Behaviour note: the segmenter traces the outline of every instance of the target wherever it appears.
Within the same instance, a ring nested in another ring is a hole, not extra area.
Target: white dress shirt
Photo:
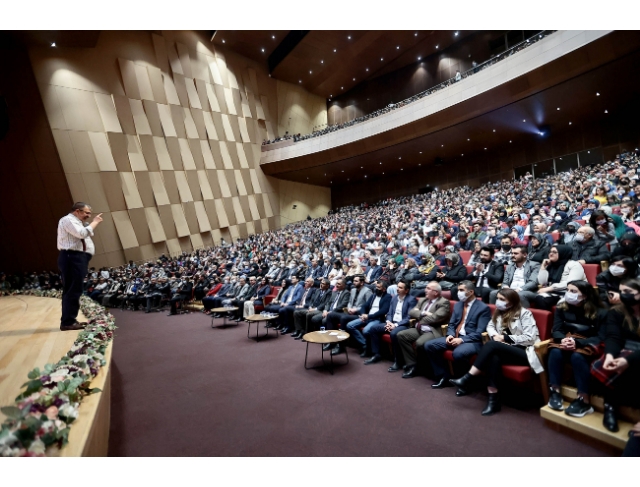
[[[395,323],[399,323],[402,319],[402,312],[404,300],[404,298],[402,299],[399,298],[397,302],[397,303],[393,317],[393,322]]]
[[[381,298],[380,296],[377,296],[375,297],[368,315],[372,315],[379,311],[380,302]]]
[[[95,246],[91,238],[94,235],[93,228],[89,226],[84,226],[83,222],[74,215],[70,213],[59,220],[57,238],[57,246],[58,250],[71,250],[89,253],[91,255],[95,255]],[[83,239],[86,246],[86,251],[83,247]]]
[[[466,324],[466,321],[469,316],[472,305],[478,300],[474,298],[475,299],[472,299],[467,303],[465,305],[467,309],[464,321],[459,331],[459,336],[467,335],[466,334],[465,328]]]

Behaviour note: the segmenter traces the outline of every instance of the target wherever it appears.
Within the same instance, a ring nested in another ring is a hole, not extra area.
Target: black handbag
[[[581,335],[586,336],[590,335],[591,327],[588,325],[584,325],[582,324],[565,322],[564,325],[565,330],[570,333],[576,335]]]

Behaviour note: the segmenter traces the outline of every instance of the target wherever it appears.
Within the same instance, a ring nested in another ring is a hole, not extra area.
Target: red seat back
[[[458,253],[462,260],[463,264],[465,264],[466,265],[469,261],[472,253],[473,252],[469,251],[460,250]]]
[[[469,265],[465,265],[466,271],[467,269],[467,274],[469,274],[473,272],[475,271],[473,270],[475,270],[473,266]]]
[[[596,287],[596,276],[601,272],[601,268],[599,264],[581,264],[584,270],[588,281],[592,286]]]
[[[559,232],[557,231],[550,232],[554,242],[557,242],[559,240],[560,236]]]
[[[530,310],[536,322],[537,327],[539,332],[540,338],[543,341],[550,338],[553,324],[553,314],[549,311],[530,308]]]

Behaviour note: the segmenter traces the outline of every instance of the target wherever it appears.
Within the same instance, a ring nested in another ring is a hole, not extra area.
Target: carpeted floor
[[[435,391],[430,389],[431,381],[423,377],[401,379],[400,373],[387,373],[388,361],[365,367],[356,352],[350,354],[351,364],[336,369],[334,377],[324,370],[304,370],[305,344],[286,336],[256,342],[246,338],[247,326],[212,329],[208,318],[200,313],[169,317],[164,313],[123,312],[115,309],[116,322],[119,327],[114,345],[110,445],[110,456],[602,456],[607,452],[545,426],[534,404],[518,409],[503,404],[503,412],[491,417],[480,416],[487,397],[483,393],[457,398],[453,388]],[[311,344],[309,348],[310,363],[320,363],[320,346]]]

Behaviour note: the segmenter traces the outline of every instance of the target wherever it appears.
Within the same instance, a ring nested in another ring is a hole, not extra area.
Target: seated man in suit
[[[392,297],[387,292],[388,281],[384,280],[379,280],[375,283],[376,291],[358,312],[358,318],[353,320],[348,323],[346,328],[349,334],[359,343],[360,347],[361,357],[367,357],[367,343],[366,339],[360,330],[360,328],[374,322],[384,319],[389,309]]]
[[[244,302],[250,299],[253,295],[258,286],[256,278],[257,277],[253,276],[249,278],[248,286],[244,286],[239,294],[235,298],[230,305],[239,309],[231,314],[230,313],[230,317],[232,316],[233,321],[239,322],[243,320],[242,319],[244,308]]]
[[[167,316],[177,315],[177,310],[176,306],[178,301],[185,301],[191,298],[193,286],[193,282],[189,279],[185,278],[182,282],[177,291],[171,299],[170,302],[170,312]]]
[[[458,285],[458,295],[459,301],[454,307],[447,331],[447,336],[429,341],[423,346],[432,366],[436,381],[431,387],[437,389],[454,386],[449,382],[450,374],[442,354],[448,349],[453,351],[454,363],[461,361],[467,361],[472,356],[478,353],[482,345],[482,334],[486,329],[487,325],[491,318],[491,313],[489,307],[481,301],[476,299],[474,285],[471,281],[465,280]],[[463,395],[467,393],[459,390],[455,395]]]
[[[375,286],[377,280],[382,273],[382,266],[378,265],[378,259],[375,255],[369,258],[369,267],[365,273],[364,280],[365,285],[373,290]]]
[[[403,378],[411,378],[416,376],[417,349],[423,347],[428,341],[442,337],[441,325],[447,323],[451,313],[449,300],[441,297],[442,289],[438,281],[430,281],[425,289],[425,297],[418,300],[417,305],[409,311],[410,318],[417,320],[415,326],[398,333],[398,341],[405,363]]]
[[[476,289],[476,294],[482,298],[483,302],[489,303],[490,297],[490,292],[498,290],[498,285],[502,283],[504,276],[504,265],[493,261],[494,249],[486,246],[481,248],[480,255],[480,263],[475,264],[475,270],[467,276],[467,280],[474,282]]]
[[[305,280],[302,295],[298,303],[289,305],[282,308],[281,317],[287,325],[281,332],[283,336],[294,330],[294,323],[293,316],[295,311],[299,309],[304,309],[308,308],[313,299],[313,296],[316,290],[313,286],[314,282],[313,278],[309,276]]]
[[[323,308],[320,313],[311,318],[311,326],[315,329],[320,327],[321,325],[326,327],[327,325],[326,319],[330,312],[341,309],[347,306],[349,301],[350,295],[346,288],[347,283],[345,278],[338,278],[336,281],[335,288],[328,303]],[[333,347],[329,342],[328,344],[323,345],[323,350],[326,351]]]
[[[400,281],[397,286],[397,294],[392,298],[386,318],[386,322],[372,322],[365,327],[363,332],[365,336],[370,338],[371,342],[371,347],[373,356],[368,360],[364,362],[367,365],[381,361],[380,350],[380,343],[382,335],[386,332],[390,333],[395,358],[395,362],[387,371],[394,372],[401,369],[402,358],[399,349],[397,336],[399,332],[408,329],[409,319],[409,311],[416,305],[417,301],[415,297],[409,295],[409,284],[405,281]]]
[[[277,303],[280,305],[276,311],[272,311],[276,313],[280,316],[275,321],[279,322],[275,329],[278,330],[292,329],[288,319],[291,316],[284,311],[287,306],[294,306],[299,303],[303,293],[303,287],[294,274],[291,278],[291,284],[287,290],[283,294],[281,303]],[[270,309],[274,308],[273,304]]]
[[[311,298],[306,301],[310,302],[308,307],[301,307],[296,309],[293,314],[293,320],[296,332],[291,336],[299,341],[307,333],[311,331],[311,318],[317,315],[321,317],[322,312],[329,302],[331,295],[329,279],[323,279],[319,287]]]
[[[359,311],[369,299],[373,292],[368,287],[364,286],[364,279],[360,276],[356,276],[353,281],[353,286],[350,292],[350,297],[346,311],[337,309],[329,313],[325,321],[325,326],[329,329],[336,329],[339,327],[345,330],[347,324],[357,316]],[[344,351],[345,342],[339,342],[334,345],[331,353],[334,355]]]
[[[518,292],[521,300],[522,307],[528,308],[530,302],[536,298],[538,287],[538,275],[540,268],[539,263],[528,260],[526,247],[522,246],[517,246],[512,249],[511,263],[507,267],[504,274],[502,289],[510,288]],[[490,291],[490,303],[495,304],[498,292],[498,290]]]

